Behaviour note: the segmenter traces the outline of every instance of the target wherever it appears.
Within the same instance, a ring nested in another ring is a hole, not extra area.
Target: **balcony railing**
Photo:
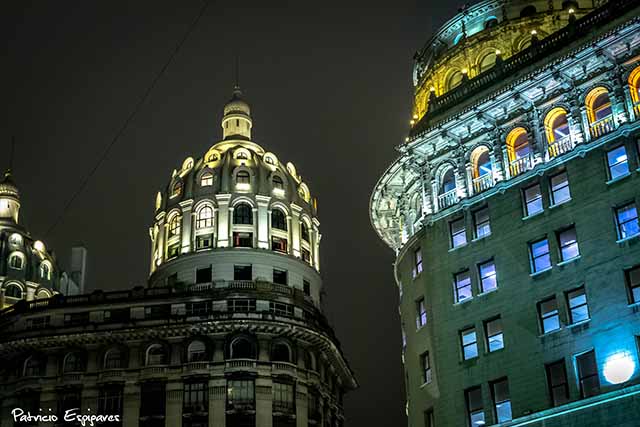
[[[473,187],[474,193],[479,193],[484,191],[490,188],[494,185],[493,177],[493,173],[487,173],[483,175],[473,179]]]
[[[605,117],[594,122],[590,124],[590,130],[592,138],[597,138],[605,134],[614,130],[614,125],[613,116],[611,115],[606,117]]]
[[[566,136],[553,142],[549,144],[548,149],[548,156],[550,160],[572,150],[574,147],[573,141],[572,141],[570,136]]]
[[[256,361],[252,359],[230,359],[232,360],[228,360],[225,362],[225,366],[227,369],[248,368],[256,368]]]
[[[444,209],[456,203],[457,203],[457,193],[456,188],[438,196],[438,203],[439,209]]]
[[[511,176],[516,176],[533,168],[533,156],[531,152],[523,157],[515,160],[510,163],[509,167]]]
[[[296,375],[297,368],[294,364],[286,362],[272,362],[272,371],[275,372],[283,372],[288,373],[292,375]]]

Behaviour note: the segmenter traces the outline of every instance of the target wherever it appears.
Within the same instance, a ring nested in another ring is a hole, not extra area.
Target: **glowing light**
[[[501,55],[501,51],[500,49],[496,49],[495,51],[495,55]]]
[[[532,36],[537,35],[537,30],[533,29],[532,31],[531,29],[531,34]]]
[[[418,115],[416,114],[414,114],[413,117],[414,120],[417,120],[418,119]]]
[[[572,8],[571,7],[568,11],[569,14],[571,14],[575,13],[575,10]]]
[[[435,87],[433,86],[430,87],[430,92],[435,92]]]
[[[463,75],[464,73],[464,75],[468,74],[468,70],[467,68],[463,68],[461,71]]]
[[[414,125],[415,124],[415,120],[411,119],[413,120],[410,120],[410,125]]]
[[[408,136],[407,138],[406,136],[405,141],[408,142],[410,138]]]
[[[628,381],[632,376],[635,370],[635,362],[629,353],[624,352],[620,352],[614,354],[607,359],[604,365],[603,372],[605,379],[612,384],[619,384]]]
[[[248,183],[237,183],[236,185],[236,189],[242,191],[247,191],[251,189],[250,184]]]
[[[45,250],[45,246],[43,242],[38,240],[34,242],[34,249],[35,249],[40,252],[44,252]]]

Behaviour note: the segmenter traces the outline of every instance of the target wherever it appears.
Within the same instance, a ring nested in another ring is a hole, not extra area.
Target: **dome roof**
[[[242,96],[242,92],[239,86],[235,86],[231,100],[224,106],[223,114],[226,116],[232,114],[242,114],[250,116],[250,107],[248,103],[244,100]]]
[[[10,169],[4,173],[4,177],[0,181],[0,197],[9,197],[19,199],[19,191],[11,176]]]

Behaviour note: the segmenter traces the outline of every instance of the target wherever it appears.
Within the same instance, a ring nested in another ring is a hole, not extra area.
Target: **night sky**
[[[63,1],[15,2],[3,5],[0,29],[4,47],[0,157],[0,168],[7,168],[11,137],[16,136],[15,179],[22,193],[21,219],[34,236],[56,250],[64,267],[71,245],[82,243],[89,249],[90,265],[88,289],[121,289],[145,283],[149,266],[149,226],[152,220],[155,196],[186,156],[200,157],[221,135],[221,109],[232,93],[235,56],[240,56],[240,83],[252,108],[254,126],[253,139],[285,162],[292,161],[318,200],[322,236],[321,266],[326,293],[325,310],[361,386],[345,398],[346,426],[406,426],[398,297],[392,273],[393,252],[377,237],[369,222],[368,203],[373,185],[396,156],[394,148],[405,138],[410,117],[412,57],[438,26],[455,13],[459,3],[396,0],[385,4],[333,2],[211,2],[204,15],[119,141],[57,226],[48,236],[44,236],[158,73],[198,13],[203,3],[194,0],[177,2]]]

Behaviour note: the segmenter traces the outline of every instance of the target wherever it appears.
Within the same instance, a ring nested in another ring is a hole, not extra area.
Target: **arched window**
[[[207,358],[206,346],[204,342],[199,340],[195,340],[190,343],[188,347],[188,362],[192,362],[205,361]]]
[[[14,284],[10,284],[6,286],[5,291],[5,296],[13,298],[22,298],[22,290],[18,285]]]
[[[167,352],[164,347],[160,344],[153,344],[147,348],[145,366],[163,365],[167,364],[168,360]]]
[[[300,225],[301,227],[301,239],[304,241],[308,242],[310,241],[309,234],[309,229],[307,225],[304,221],[301,221]]]
[[[608,132],[613,130],[613,126],[612,107],[608,91],[603,87],[599,87],[590,91],[585,100],[590,129],[592,137],[596,138]]]
[[[123,358],[123,354],[121,350],[117,348],[113,348],[108,350],[105,354],[104,359],[104,369],[119,369],[124,367]]]
[[[306,202],[308,203],[310,199],[310,193],[308,188],[306,184],[305,183],[301,183],[298,189],[298,193],[301,198]]]
[[[447,193],[451,191],[456,189],[455,177],[453,168],[449,168],[443,176],[440,189],[442,194]]]
[[[637,66],[631,73],[628,80],[629,87],[632,100],[634,113],[636,120],[640,118],[640,66]]]
[[[247,153],[244,151],[238,151],[235,158],[241,160],[247,160],[248,158]],[[239,122],[237,122],[237,125],[239,125]]]
[[[18,269],[19,270],[23,268],[23,257],[18,254],[12,254],[9,259],[9,266],[14,269]]]
[[[284,342],[280,342],[273,345],[272,351],[271,360],[281,362],[291,362],[292,358],[290,347]]]
[[[472,165],[472,175],[474,192],[477,193],[481,192],[493,186],[492,165],[489,148],[482,146],[475,149],[471,154],[470,158]]]
[[[248,171],[242,170],[236,174],[236,183],[239,184],[245,184],[249,185],[250,183],[250,175]]]
[[[448,79],[447,86],[448,90],[451,90],[455,88],[461,84],[463,79],[463,73],[460,71],[455,71]]]
[[[241,203],[236,205],[234,209],[233,216],[233,224],[244,225],[253,225],[253,214],[251,206],[246,203]]]
[[[45,262],[44,262],[40,264],[40,277],[45,280],[50,280],[51,278],[51,273],[50,266]]]
[[[544,122],[546,135],[548,143],[551,143],[562,140],[570,137],[570,132],[568,123],[566,110],[560,107],[556,107],[549,112],[545,118]]]
[[[176,181],[178,182],[175,182],[172,188],[171,197],[177,197],[181,195],[183,190],[183,183],[180,181]]]
[[[36,356],[29,356],[25,361],[23,369],[23,376],[29,377],[44,376],[45,374],[46,362],[44,358]]]
[[[273,188],[276,189],[283,190],[284,188],[284,183],[281,177],[277,175],[274,175],[272,181]]]
[[[480,71],[481,73],[491,68],[495,65],[497,56],[495,52],[491,52],[483,57],[479,65]]]
[[[64,359],[63,368],[63,373],[82,372],[85,370],[84,356],[80,352],[76,351],[75,352],[71,352],[66,355]]]
[[[513,177],[529,169],[533,166],[531,156],[531,147],[529,143],[528,134],[525,128],[519,127],[512,130],[507,136],[506,143],[509,162],[510,172]]]
[[[203,187],[208,186],[212,186],[213,184],[213,174],[209,173],[211,172],[206,172],[201,176],[200,185]]]
[[[45,299],[50,298],[51,295],[50,294],[46,289],[40,289],[37,293],[36,298],[39,299]]]
[[[210,153],[207,159],[208,162],[213,162],[218,160],[219,158],[218,154],[214,152],[215,153]]]
[[[199,229],[211,227],[213,226],[213,215],[214,215],[212,207],[207,205],[199,209],[197,216],[196,226],[198,230]]]
[[[306,369],[314,371],[316,370],[315,362],[315,358],[313,354],[310,350],[306,350],[304,353],[305,367]]]
[[[179,236],[181,229],[181,216],[176,214],[170,219],[169,224],[168,231],[169,233],[169,237],[178,236]]]
[[[280,230],[287,231],[287,220],[285,215],[284,212],[278,209],[274,209],[272,212],[271,219],[271,224],[272,228]]]
[[[248,339],[244,337],[238,337],[233,340],[230,345],[230,349],[229,353],[230,359],[256,359],[256,351],[255,347],[252,342]]]

